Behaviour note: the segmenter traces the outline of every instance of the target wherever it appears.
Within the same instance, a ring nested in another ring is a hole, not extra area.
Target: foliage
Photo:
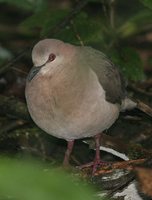
[[[66,19],[66,17],[70,15],[72,11],[69,7],[65,8],[51,6],[51,2],[47,0],[0,0],[0,3],[6,3],[9,5],[17,6],[27,13],[27,17],[19,24],[19,28],[24,36],[40,38],[51,37],[62,39],[62,40],[76,44],[82,44],[82,40],[85,45],[90,45],[95,46],[99,49],[105,52],[109,55],[113,52],[112,57],[113,61],[117,61],[116,64],[118,63],[124,72],[127,77],[131,80],[137,81],[143,79],[144,75],[142,68],[142,63],[135,48],[131,48],[130,46],[125,46],[128,41],[141,34],[152,29],[151,19],[152,15],[151,9],[152,9],[152,0],[141,0],[127,1],[115,0],[113,4],[111,0],[106,1],[92,0],[88,1],[88,4],[92,5],[97,4],[101,7],[101,10],[95,15],[86,9],[84,9],[76,15],[63,27],[59,31],[55,32],[53,31],[58,27],[60,23]],[[119,49],[125,49],[123,50],[130,60],[126,63],[125,57],[120,55]],[[134,6],[128,10],[127,9],[122,11],[122,9],[130,3],[134,4]]]
[[[138,81],[139,80],[143,80],[144,78],[142,62],[137,52],[134,50],[130,48],[124,48],[123,50],[122,48],[119,54],[118,53],[113,51],[111,56],[115,64],[117,64],[121,69],[124,74],[132,80]]]
[[[32,11],[35,12],[40,10],[46,6],[46,4],[45,0],[0,0],[0,3],[5,3],[16,6],[21,9],[28,11]]]
[[[142,3],[149,8],[152,9],[152,1],[150,0],[141,0]]]
[[[50,169],[50,166],[44,166],[38,162],[30,160],[26,161],[20,161],[16,159],[0,158],[0,199],[11,199],[15,200],[19,199],[26,200],[51,200],[49,199],[57,200],[64,199],[69,200],[73,199],[74,200],[82,200],[86,199],[88,200],[99,199],[94,196],[93,190],[90,187],[83,184],[79,181],[73,177],[71,177],[62,171],[58,170]]]
[[[8,65],[3,68],[5,62],[10,59],[20,51],[22,47],[26,46],[30,47],[33,42],[41,38],[50,37],[58,38],[70,43],[77,44],[91,45],[107,54],[112,60],[123,71],[127,78],[134,81],[144,80],[145,76],[143,70],[143,64],[137,50],[135,41],[145,34],[151,32],[152,28],[151,18],[152,20],[152,0],[130,0],[126,1],[118,0],[88,0],[87,4],[84,8],[77,11],[74,2],[78,5],[84,0],[67,1],[70,5],[63,7],[58,5],[60,1],[38,0],[0,0],[1,12],[1,19],[4,23],[0,27],[1,32],[0,36],[4,35],[5,42],[1,41],[0,52],[1,75],[9,69],[11,74],[6,74],[6,79],[0,78],[3,83],[3,87],[2,91],[7,90],[8,95],[20,93],[20,89],[18,85],[23,87],[25,79],[20,76],[16,78],[17,73],[13,74]],[[55,170],[47,166],[30,160],[22,162],[16,159],[12,159],[0,158],[0,199],[7,200],[5,199],[40,200],[50,199],[57,200],[63,199],[70,200],[97,199],[94,195],[94,191],[89,187],[74,178],[69,176],[60,170]],[[30,135],[24,142],[24,137],[20,136],[23,129],[28,134],[27,129],[18,128],[15,136],[10,134],[14,127],[19,126],[14,119],[12,124],[8,124],[8,130],[2,121],[2,130],[10,133],[2,136],[13,138],[17,138],[17,145],[19,140],[21,148],[25,142],[27,146],[30,139],[31,146],[36,144],[40,149],[40,141],[35,139],[37,135]],[[26,55],[23,62],[20,60],[18,73],[22,73],[23,77],[27,76],[25,69],[28,70],[25,65],[29,65],[29,56]],[[8,146],[13,143],[6,139]],[[45,148],[52,146],[47,143]],[[15,49],[10,47],[15,43]],[[7,17],[6,9],[10,12]],[[1,137],[1,139],[4,147],[5,143]],[[17,64],[13,61],[13,67]],[[11,89],[9,91],[9,85],[12,85]],[[152,60],[149,59],[149,63],[152,63]],[[5,114],[10,116],[9,112]],[[56,146],[52,145],[54,150]],[[27,49],[30,53],[30,48]]]
[[[139,33],[140,32],[141,32],[147,29],[147,27],[151,26],[152,29],[151,20],[152,16],[152,12],[149,10],[143,9],[143,10],[138,12],[135,16],[130,17],[128,21],[121,26],[118,30],[118,32],[121,38],[129,37]]]

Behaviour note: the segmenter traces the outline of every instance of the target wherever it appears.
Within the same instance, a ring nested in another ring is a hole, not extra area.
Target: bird
[[[30,71],[27,77],[25,90],[25,94],[28,110],[34,122],[45,132],[55,137],[63,139],[67,141],[67,147],[63,162],[63,166],[66,167],[70,165],[70,159],[73,149],[75,140],[90,137],[94,137],[96,146],[96,150],[95,157],[91,164],[94,173],[101,162],[100,147],[101,133],[111,127],[115,122],[119,116],[119,113],[127,109],[133,109],[137,104],[129,98],[126,91],[126,82],[121,72],[104,53],[89,46],[78,46],[67,43],[57,39],[51,39],[47,38],[39,41],[33,48],[32,55],[33,66]]]

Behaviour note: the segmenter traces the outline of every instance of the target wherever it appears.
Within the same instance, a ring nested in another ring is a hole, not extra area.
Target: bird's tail
[[[130,110],[136,108],[140,110],[145,113],[151,117],[152,117],[152,108],[146,104],[139,100],[132,100],[129,98],[125,98],[122,102],[121,106],[121,110],[122,112],[126,110]]]

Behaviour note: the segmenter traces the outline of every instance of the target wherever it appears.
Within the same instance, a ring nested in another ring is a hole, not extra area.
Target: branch
[[[1,95],[0,96],[0,112],[1,110],[0,115],[10,116],[8,117],[15,119],[20,119],[29,121],[30,119],[29,113],[28,112],[27,107],[25,103],[20,101],[14,97],[8,97]]]
[[[110,0],[110,23],[112,28],[116,27],[115,26],[115,0]]]
[[[70,23],[70,22],[82,9],[89,1],[90,0],[82,0],[84,1],[79,1],[77,4],[67,16],[61,21],[56,25],[50,29],[50,36],[52,37],[57,33],[61,31],[61,29],[63,29],[66,25]],[[14,59],[10,60],[7,64],[0,68],[0,75],[10,69],[11,66],[15,63],[21,58],[25,55],[25,53],[29,51],[29,49],[31,49],[33,45],[31,45],[29,46],[19,53]],[[36,39],[33,43],[33,44],[36,43]]]
[[[1,67],[0,68],[0,75],[4,74],[6,72],[10,69],[10,67],[14,65],[14,63],[15,63],[24,56],[27,51],[29,51],[29,48],[32,48],[30,47],[28,47],[26,48],[19,53],[16,57],[12,59],[5,65]]]
[[[82,0],[84,1],[79,1],[77,4],[72,10],[69,14],[69,15],[65,17],[65,18],[56,25],[50,29],[50,32],[49,30],[51,37],[53,34],[53,36],[57,33],[61,31],[61,29],[63,29],[66,25],[70,23],[70,22],[82,9],[82,8],[86,6],[86,4],[90,1],[88,0]]]
[[[109,149],[114,150],[119,153],[121,153],[128,157],[129,157],[129,159],[145,158],[152,157],[152,152],[149,150],[144,149],[143,147],[137,144],[133,143],[127,144],[124,140],[116,138],[106,134],[102,133],[101,136],[101,140],[100,142],[101,146]],[[85,139],[85,142],[90,145],[89,146],[90,149],[95,149],[95,141],[90,139]],[[117,154],[113,154],[116,155],[117,157]],[[112,154],[112,151],[111,152]],[[119,155],[118,156],[119,158]]]
[[[145,113],[151,117],[152,117],[152,108],[149,106],[143,103],[142,101],[138,100],[137,101],[137,108]]]

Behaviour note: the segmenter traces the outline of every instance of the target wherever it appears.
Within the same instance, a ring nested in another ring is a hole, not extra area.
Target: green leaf
[[[80,43],[78,37],[84,42],[84,44],[92,42],[94,42],[98,41],[98,43],[101,38],[102,40],[101,33],[101,24],[97,21],[91,19],[85,12],[82,12],[74,18],[70,24],[66,26],[61,30],[57,33],[56,32],[56,37],[67,42],[71,42],[77,44],[79,44]],[[46,34],[49,35],[49,32]],[[51,27],[51,24],[50,25]]]
[[[79,41],[77,35],[79,35],[79,36],[84,43],[93,42],[98,42],[99,44],[99,40],[103,40],[101,32],[102,27],[100,22],[94,20],[86,14],[87,13],[82,12],[73,19],[71,23],[62,28],[56,33],[52,36],[52,30],[68,16],[69,12],[68,10],[59,10],[61,9],[56,10],[52,10],[44,9],[45,10],[41,10],[41,12],[34,13],[32,16],[27,19],[20,25],[20,29],[25,32],[29,33],[40,34],[42,38],[43,37],[53,37],[63,40],[67,42],[79,43]]]
[[[151,18],[152,20],[152,12],[148,10],[143,9],[143,10],[138,13],[137,13],[132,17],[125,22],[123,24],[118,30],[119,31],[117,31],[120,37],[123,38],[129,37],[138,33],[138,34],[142,31],[149,29],[151,29],[152,27]]]
[[[21,9],[29,11],[34,11],[32,12],[40,10],[44,7],[45,7],[46,3],[46,0],[0,0],[0,3],[5,3],[16,6]]]
[[[60,23],[69,13],[69,11],[67,10],[63,10],[59,9],[57,10],[48,10],[47,15],[47,17],[46,17],[42,27],[41,33],[40,33],[42,37],[45,36],[49,36],[53,37],[50,34],[51,30],[59,24],[57,23]]]
[[[127,78],[131,80],[136,81],[143,80],[145,78],[143,70],[143,65],[141,60],[138,54],[134,49],[130,48],[124,48],[120,50],[119,49],[119,53],[118,51],[114,51],[111,53],[111,57],[113,61],[122,71]]]
[[[34,162],[30,160],[26,161],[21,161],[13,159],[0,158],[0,199],[13,199],[18,200],[16,199],[29,200],[64,200],[62,199],[69,200],[85,200],[83,199],[92,200],[97,200],[92,189],[79,181],[73,177],[71,177],[60,170],[55,170],[50,168],[50,166],[42,165],[38,162]]]
[[[49,31],[61,20],[67,15],[68,11],[66,10],[52,10],[44,8],[45,9],[40,10],[40,11],[35,13],[20,24],[20,28],[22,31],[27,33],[30,34],[32,33],[33,34],[41,35],[42,37],[46,36],[45,37],[49,35]]]
[[[101,25],[100,21],[92,19],[92,17],[88,16],[85,12],[81,12],[73,21],[73,26],[71,27],[76,39],[76,34],[78,34],[84,43],[88,43],[94,41],[92,42],[98,41],[98,43],[100,38],[101,40],[101,31],[102,23]]]
[[[140,0],[144,5],[150,9],[152,9],[152,0]]]

